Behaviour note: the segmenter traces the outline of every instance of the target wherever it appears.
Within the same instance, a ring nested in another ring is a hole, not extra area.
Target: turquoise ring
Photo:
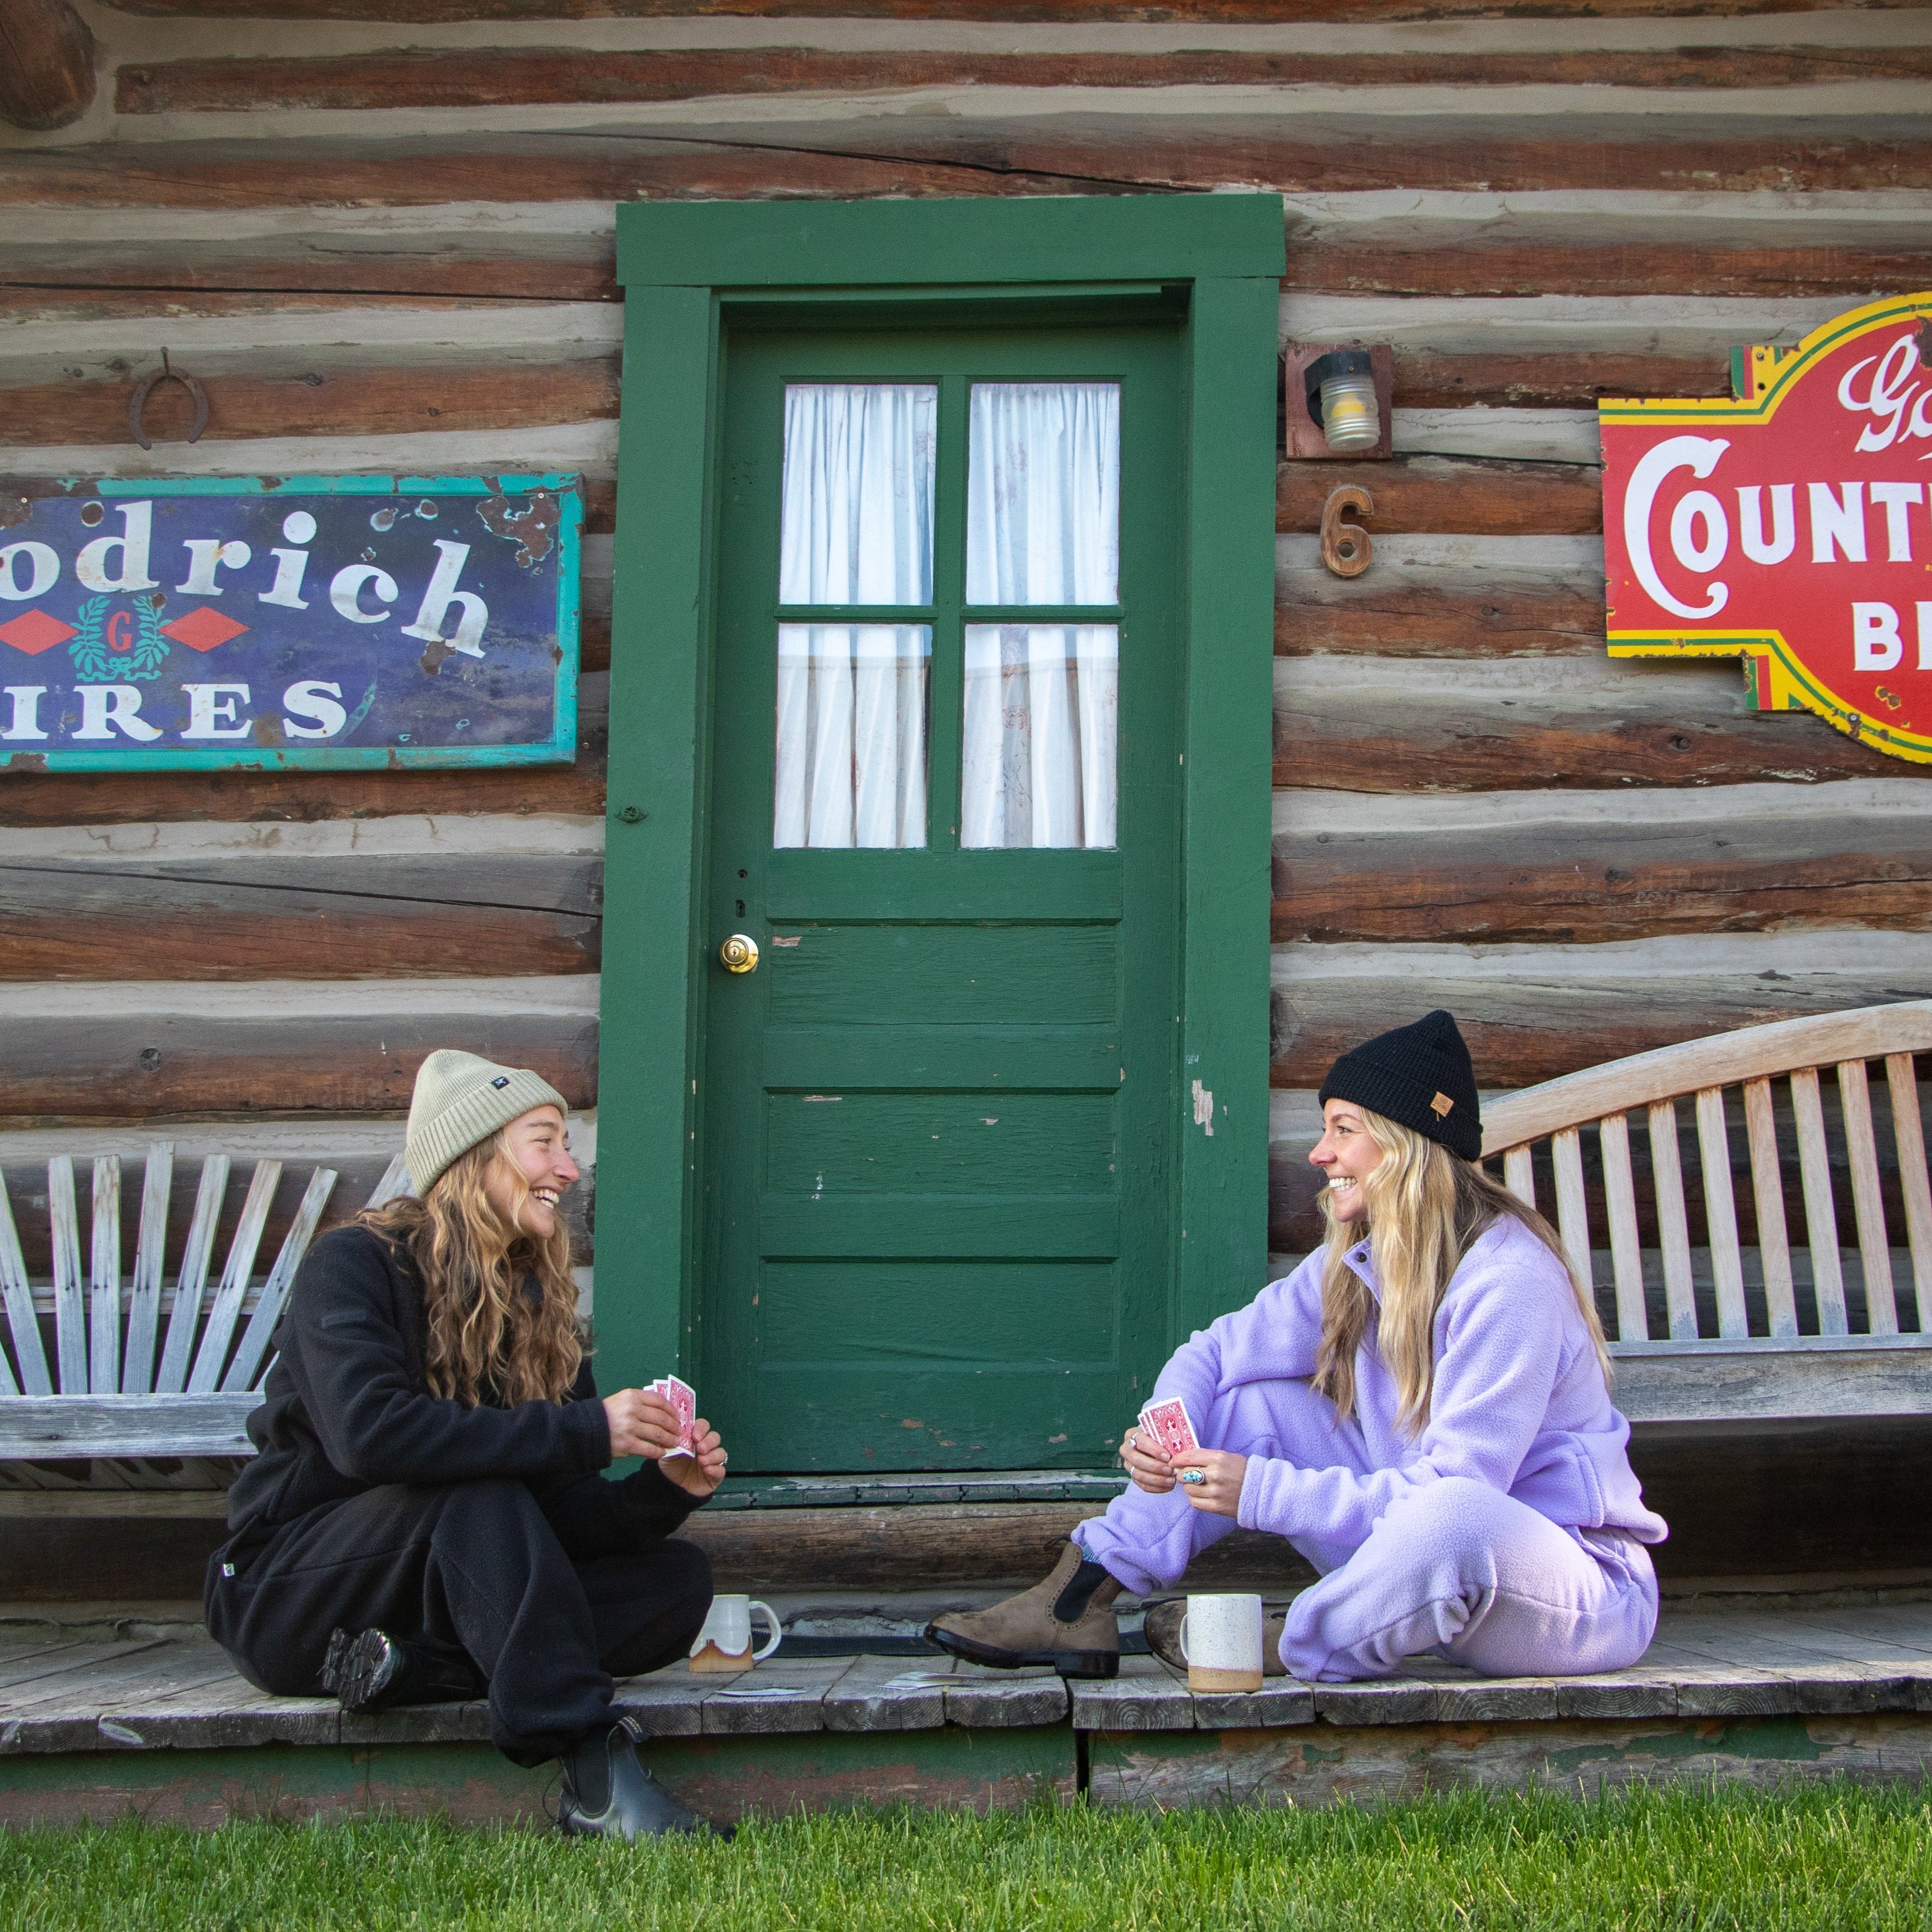
[[[1207,1479],[1206,1472],[1202,1469],[1191,1468],[1179,1472],[1178,1480],[1184,1484],[1204,1484]]]

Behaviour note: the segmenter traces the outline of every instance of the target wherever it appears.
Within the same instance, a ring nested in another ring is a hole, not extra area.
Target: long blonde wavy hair
[[[537,1400],[561,1402],[575,1382],[585,1352],[577,1316],[577,1293],[570,1267],[569,1237],[560,1216],[552,1235],[540,1240],[518,1226],[531,1191],[498,1133],[459,1156],[420,1199],[404,1196],[360,1215],[357,1220],[410,1255],[423,1286],[426,1328],[425,1374],[431,1393],[472,1407]],[[499,1165],[509,1180],[512,1215],[506,1221],[486,1191],[493,1168]]]
[[[1564,1267],[1608,1384],[1612,1367],[1593,1296],[1576,1276],[1555,1228],[1480,1167],[1398,1123],[1361,1108],[1364,1126],[1383,1157],[1363,1184],[1367,1214],[1350,1224],[1336,1220],[1325,1187],[1321,1204],[1329,1232],[1322,1280],[1322,1332],[1312,1386],[1330,1398],[1344,1420],[1354,1411],[1356,1352],[1371,1328],[1400,1395],[1399,1425],[1413,1438],[1430,1415],[1434,1371],[1433,1324],[1450,1280],[1472,1243],[1502,1215],[1513,1216],[1538,1238]],[[1382,1291],[1378,1318],[1373,1294],[1344,1258],[1366,1230]]]

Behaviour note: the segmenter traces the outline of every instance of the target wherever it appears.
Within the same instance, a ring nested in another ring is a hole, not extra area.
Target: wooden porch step
[[[926,1803],[1014,1804],[1048,1791],[1111,1804],[1190,1804],[1244,1798],[1318,1803],[1346,1792],[1413,1791],[1428,1785],[1725,1776],[1760,1781],[1788,1775],[1923,1776],[1932,1766],[1932,1603],[1898,1601],[1848,1606],[1830,1602],[1769,1610],[1666,1606],[1657,1643],[1634,1669],[1577,1678],[1488,1679],[1428,1662],[1390,1680],[1342,1686],[1272,1682],[1256,1696],[1197,1696],[1156,1659],[1128,1658],[1116,1681],[1066,1684],[1048,1672],[994,1672],[942,1658],[778,1658],[740,1676],[693,1676],[682,1664],[620,1684],[619,1702],[639,1718],[655,1772],[688,1800],[722,1817],[902,1798]],[[474,1702],[350,1718],[329,1700],[266,1697],[238,1678],[217,1648],[200,1636],[92,1642],[54,1632],[0,1647],[0,1825],[142,1815],[204,1823],[242,1815],[346,1816],[379,1805],[475,1819],[536,1816],[548,1774],[517,1771],[488,1747],[485,1707]]]

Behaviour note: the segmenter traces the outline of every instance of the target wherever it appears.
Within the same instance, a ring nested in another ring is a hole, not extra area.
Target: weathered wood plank
[[[1908,1053],[1888,1054],[1886,1068],[1897,1160],[1901,1178],[1902,1202],[1912,1259],[1918,1327],[1921,1333],[1932,1333],[1932,1181],[1929,1181],[1922,1120],[1913,1057]]]
[[[1738,46],[1469,52],[1446,46],[1334,53],[1208,50],[1156,52],[847,50],[796,46],[747,49],[464,49],[143,62],[118,70],[115,106],[122,116],[302,109],[438,108],[679,100],[805,92],[836,94],[925,88],[1494,86],[1554,86],[1717,89],[1814,86],[1840,81],[1920,80],[1932,75],[1932,50],[1910,46]]]
[[[1822,1346],[1816,1336],[1786,1342],[1760,1339],[1613,1345],[1618,1407],[1635,1424],[1727,1421],[1932,1414],[1932,1346],[1916,1335],[1876,1338],[1844,1336]]]
[[[295,1218],[281,1244],[245,1331],[224,1372],[221,1371],[219,1387],[224,1393],[243,1393],[254,1389],[296,1271],[316,1231],[337,1178],[335,1172],[326,1168],[318,1168],[311,1174]]]
[[[1932,278],[1932,250],[1921,248],[1868,248],[1832,245],[1770,247],[1633,241],[1567,246],[1547,241],[1514,241],[1441,248],[1379,248],[1338,241],[1290,247],[1286,285],[1321,292],[1482,296],[1680,292],[1713,296],[1789,296],[1817,294],[1863,297],[1883,289],[1924,287]]]
[[[1372,534],[1447,532],[1496,536],[1598,534],[1602,526],[1600,472],[1586,465],[1426,456],[1398,457],[1375,463],[1284,462],[1277,467],[1276,524],[1280,532],[1318,532],[1324,502],[1333,488],[1353,485],[1369,490],[1376,507],[1369,525]]]
[[[1932,787],[1904,778],[1818,786],[1741,786],[1722,793],[1660,790],[1639,794],[1491,793],[1462,799],[1374,797],[1327,791],[1286,794],[1277,799],[1273,866],[1276,939],[1600,942],[1673,934],[1870,927],[1910,931],[1932,930]]]
[[[1882,1196],[1882,1184],[1870,1106],[1868,1078],[1862,1059],[1840,1063],[1837,1070],[1843,1125],[1865,1294],[1868,1331],[1875,1336],[1898,1333],[1895,1296]]]
[[[1744,1336],[1749,1332],[1738,1223],[1732,1177],[1730,1145],[1724,1090],[1714,1087],[1699,1090],[1695,1102],[1701,1173],[1720,1336],[1729,1340]]]
[[[226,1152],[214,1152],[204,1157],[196,1190],[193,1215],[182,1244],[175,1294],[160,1360],[152,1384],[155,1394],[173,1394],[184,1390],[196,1335],[219,1217],[232,1160]]]
[[[1752,1178],[1755,1226],[1765,1285],[1768,1331],[1773,1337],[1790,1338],[1798,1334],[1784,1198],[1782,1165],[1777,1141],[1773,1100],[1768,1077],[1745,1080],[1742,1089]]]
[[[1154,187],[1207,189],[1231,181],[1292,194],[1445,190],[1497,194],[1568,190],[1725,193],[1919,189],[1932,184],[1932,143],[1916,128],[1727,117],[1720,130],[1692,117],[1640,130],[1572,116],[1558,133],[1482,112],[1473,98],[1468,115],[1372,122],[1318,114],[1169,123],[1139,118],[1071,126],[1063,121],[934,118],[793,123],[783,148],[636,134],[494,132],[486,136],[100,144],[0,154],[0,195],[9,202],[157,202],[168,206],[417,205],[463,201],[625,200],[656,195],[754,198],[778,193],[831,195],[1132,191]]]
[[[1274,648],[1280,656],[1362,652],[1403,656],[1601,656],[1605,646],[1604,596],[1600,570],[1586,577],[1430,564],[1391,566],[1378,544],[1375,563],[1361,578],[1343,580],[1326,570],[1287,562],[1277,566]]]
[[[1630,1341],[1648,1340],[1646,1301],[1627,1115],[1618,1112],[1606,1116],[1599,1123],[1600,1149],[1605,1180],[1606,1213],[1611,1247],[1618,1340]]]
[[[1795,1118],[1820,1334],[1827,1336],[1844,1336],[1848,1330],[1828,1152],[1822,1118],[1819,1075],[1815,1067],[1794,1070],[1790,1081]]]
[[[1601,1063],[1762,1024],[1868,1008],[1877,988],[1904,1002],[1932,997],[1932,962],[1922,944],[1908,936],[1870,933],[1849,941],[1829,935],[1652,940],[1584,947],[1301,945],[1276,950],[1271,1083],[1288,1089],[1317,1087],[1337,1055],[1360,1042],[1369,1012],[1395,1024],[1441,1005],[1456,1012],[1484,1087],[1522,1087],[1594,1068]],[[1490,1111],[1490,1145],[1500,1148],[1505,1132],[1531,1140],[1569,1122],[1644,1102],[1646,1076],[1641,1068],[1587,1096],[1558,1093],[1531,1113]],[[1687,1070],[1693,1087],[1748,1077],[1744,1066],[1730,1070],[1714,1043],[1709,1058]],[[1845,1027],[1868,1030],[1869,1022],[1846,1019]]]
[[[0,1180],[0,1293],[3,1293],[19,1376],[0,1351],[0,1370],[5,1372],[0,1382],[0,1396],[50,1394],[51,1386],[28,1276],[10,1204],[3,1180]]]
[[[120,1391],[121,1249],[121,1177],[119,1161],[113,1156],[99,1156],[94,1160],[88,1274],[90,1390],[99,1395]]]
[[[187,1392],[192,1395],[217,1392],[254,1267],[271,1202],[280,1177],[281,1164],[264,1160],[256,1165],[232,1240],[226,1261],[188,1378]]]
[[[508,430],[607,419],[617,416],[617,377],[614,358],[536,365],[507,362],[493,367],[318,368],[267,376],[242,372],[212,374],[202,378],[208,405],[207,434],[218,439],[390,435],[423,430]],[[129,445],[127,381],[77,381],[0,387],[0,447]],[[156,390],[144,424],[157,442],[183,442],[190,428],[194,404],[178,384]]]
[[[574,976],[466,980],[261,982],[237,986],[193,982],[99,986],[78,982],[0,988],[0,1021],[9,1040],[6,1064],[0,1068],[0,1114],[136,1116],[259,1109],[270,1095],[277,1112],[404,1112],[418,1064],[428,1051],[456,1046],[507,1064],[536,1067],[575,1105],[587,1103],[596,1090],[596,980]]]
[[[383,0],[383,19],[398,22],[754,16],[761,19],[800,17],[905,21],[1237,22],[1276,23],[1282,18],[1279,0]],[[1507,10],[1512,20],[1725,18],[1733,16],[1863,10],[1873,0],[1532,0]],[[370,18],[363,0],[124,0],[120,10],[136,14],[242,20],[344,20],[361,22]],[[1294,17],[1305,22],[1429,22],[1495,18],[1504,10],[1497,0],[1298,0]],[[1877,0],[1880,5],[1907,4],[1909,0]]]
[[[1399,408],[1448,407],[1471,403],[1502,406],[1572,407],[1592,404],[1603,397],[1707,397],[1729,394],[1730,373],[1726,359],[1716,354],[1646,353],[1594,349],[1565,352],[1534,346],[1518,353],[1441,352],[1408,345],[1395,348],[1394,406]]]
[[[88,1390],[85,1317],[80,1288],[80,1238],[73,1162],[70,1156],[56,1155],[48,1162],[48,1198],[51,1238],[59,1392],[63,1396],[81,1394]]]
[[[594,971],[600,953],[602,862],[598,856],[479,856],[472,858],[364,855],[338,860],[248,856],[198,866],[195,862],[0,862],[0,981],[98,978],[104,959],[118,962],[124,980],[248,980]]]
[[[257,1394],[25,1396],[0,1404],[0,1460],[154,1456],[239,1456],[254,1453],[245,1432],[245,1418],[260,1402]]]
[[[1896,776],[1898,762],[1817,721],[1747,710],[1739,673],[1730,664],[1506,659],[1479,664],[1331,655],[1276,660],[1275,777],[1277,787],[1315,786],[1366,794],[1725,784]]]
[[[174,1153],[173,1143],[164,1141],[149,1144],[144,1165],[142,1202],[129,1295],[127,1336],[121,1393],[145,1394],[153,1389]]]

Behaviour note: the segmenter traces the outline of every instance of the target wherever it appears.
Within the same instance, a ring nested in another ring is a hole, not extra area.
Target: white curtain
[[[1118,566],[1119,387],[1114,383],[975,384],[971,393],[967,600],[971,604],[1113,604],[1118,598]]]
[[[1114,848],[1115,843],[1119,634],[1115,625],[1015,624],[968,626],[964,634],[962,844],[968,848]],[[976,384],[971,396],[968,538],[968,602],[976,605],[1113,604],[1118,596],[1119,391],[1117,384]]]
[[[917,847],[926,844],[926,734],[930,630],[921,626],[830,624],[778,626],[774,841],[776,846]],[[932,506],[938,390],[931,385],[790,385],[786,393],[779,597],[790,605],[926,604],[932,594]]]
[[[778,632],[777,737],[773,843],[776,847],[917,848],[926,844],[926,688],[931,632],[924,626],[781,625]]]
[[[1030,847],[1110,849],[1115,846],[1118,632],[1114,626],[969,626],[965,628],[962,844],[969,848]]]

